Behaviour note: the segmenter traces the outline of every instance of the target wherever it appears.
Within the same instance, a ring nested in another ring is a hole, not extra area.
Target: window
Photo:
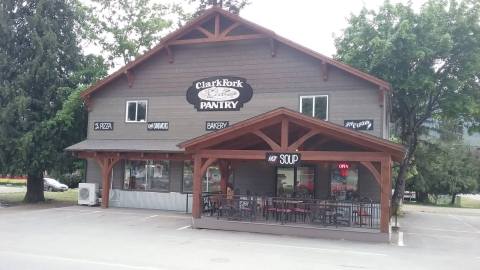
[[[125,165],[125,170],[124,189],[133,190],[158,191],[163,192],[168,192],[170,184],[169,165],[169,161],[161,160],[157,161],[127,161]]]
[[[143,100],[145,101],[127,101],[126,106],[126,122],[146,122],[147,110],[147,101]]]
[[[331,195],[334,199],[342,201],[345,200],[351,200],[358,197],[357,190],[358,192],[358,168],[354,165],[348,169],[348,176],[341,176],[338,168],[333,168],[331,175]]]
[[[185,161],[184,160],[183,175],[183,192],[186,193],[192,193],[193,189],[193,162],[189,160]]]
[[[221,178],[221,174],[218,166],[209,166],[205,174],[202,179],[202,192],[215,193],[221,193],[221,184],[220,186]],[[183,193],[192,193],[193,189],[193,162],[189,160],[185,161],[184,160],[183,177]],[[231,174],[228,180],[228,184],[232,185],[233,181],[233,174]]]
[[[277,167],[277,196],[280,197],[313,198],[314,198],[315,176],[315,171],[314,167],[308,166],[301,166],[303,167],[287,168]]]
[[[300,96],[300,112],[306,115],[314,117],[320,119],[324,120],[328,120],[328,96],[324,95],[319,95],[315,96]]]

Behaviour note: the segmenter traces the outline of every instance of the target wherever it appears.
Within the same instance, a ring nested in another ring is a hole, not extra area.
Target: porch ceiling
[[[181,143],[177,146],[189,152],[194,152],[200,150],[213,150],[217,149],[228,150],[258,150],[281,151],[294,151],[298,150],[321,151],[379,152],[389,154],[394,161],[400,161],[404,156],[405,148],[401,145],[364,133],[352,130],[336,124],[310,117],[286,108],[279,108],[240,122],[222,130],[206,134]]]

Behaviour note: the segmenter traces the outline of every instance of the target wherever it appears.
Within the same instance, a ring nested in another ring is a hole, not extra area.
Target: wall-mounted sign
[[[150,131],[168,131],[169,127],[169,122],[148,122],[147,125],[147,130]]]
[[[187,91],[186,97],[188,102],[194,106],[199,111],[237,111],[241,109],[244,103],[249,102],[253,94],[253,91],[251,87],[244,78],[229,76],[217,76],[201,79],[193,82],[192,86]]]
[[[344,122],[344,126],[355,130],[373,130],[374,126],[374,121],[372,120],[345,120]]]
[[[206,131],[214,131],[223,129],[229,126],[229,121],[206,121],[206,128],[205,126]]]
[[[113,122],[94,122],[94,130],[97,131],[112,131],[113,129]]]
[[[286,167],[296,166],[300,163],[301,159],[301,157],[300,153],[274,153],[268,152],[270,153],[266,153],[266,160],[269,165],[274,166],[288,166]]]

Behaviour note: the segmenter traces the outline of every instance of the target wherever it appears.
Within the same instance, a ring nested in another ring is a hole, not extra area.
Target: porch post
[[[194,155],[194,159],[193,157],[194,162],[193,181],[193,195],[192,210],[192,214],[193,218],[200,218],[201,216],[201,193],[202,189],[201,184],[201,159],[198,155]]]
[[[110,156],[98,156],[97,155],[96,160],[99,165],[101,170],[102,180],[102,198],[101,207],[104,208],[108,208],[109,206],[109,194],[111,182],[111,171],[114,165],[120,160],[119,155],[112,155]]]
[[[391,157],[389,156],[381,161],[381,167],[381,212],[380,229],[382,233],[389,233],[390,217],[390,210],[391,188]]]
[[[228,161],[224,160],[220,160],[219,163],[219,167],[221,175],[220,185],[222,194],[226,194],[227,190],[227,184],[230,173],[230,171]]]
[[[109,194],[111,182],[111,169],[105,168],[101,168],[102,180],[102,196],[101,207],[104,208],[108,208],[109,206]]]

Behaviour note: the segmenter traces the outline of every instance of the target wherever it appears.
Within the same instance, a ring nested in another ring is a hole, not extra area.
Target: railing
[[[321,226],[350,227],[358,227],[372,229],[379,229],[380,225],[380,207],[379,203],[368,201],[334,201],[314,199],[294,198],[261,197],[255,196],[230,196],[222,194],[203,195],[203,216],[208,216],[219,219],[254,222],[289,224],[305,224]]]

